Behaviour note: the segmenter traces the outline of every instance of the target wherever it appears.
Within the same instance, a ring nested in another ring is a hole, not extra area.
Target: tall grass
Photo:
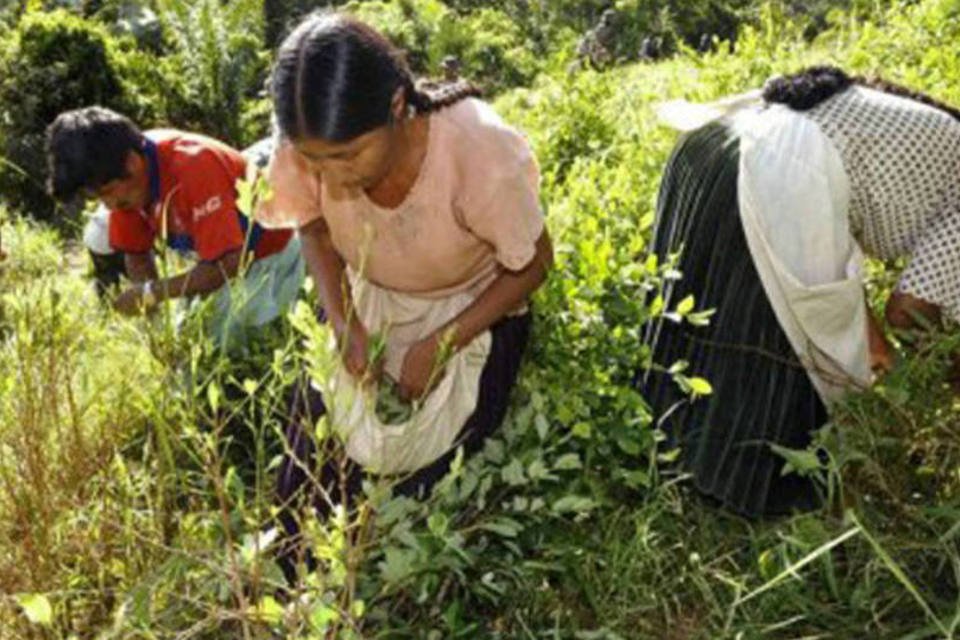
[[[702,309],[658,309],[644,300],[672,270],[645,257],[660,169],[676,137],[653,121],[652,104],[667,97],[710,99],[752,88],[773,73],[827,59],[860,72],[878,72],[960,103],[957,6],[947,0],[925,0],[863,24],[842,18],[812,45],[774,7],[728,51],[569,77],[542,77],[533,89],[513,92],[499,100],[498,110],[529,133],[543,166],[545,206],[558,257],[553,275],[535,300],[536,320],[531,350],[506,423],[479,455],[460,461],[428,500],[391,497],[389,482],[369,481],[357,510],[303,520],[306,538],[321,562],[287,592],[271,556],[275,545],[273,488],[290,385],[305,369],[321,376],[333,355],[317,347],[330,337],[303,302],[288,326],[271,328],[240,360],[227,361],[205,345],[199,321],[174,330],[173,307],[153,319],[122,320],[103,308],[85,281],[75,251],[48,232],[9,215],[1,231],[9,257],[0,274],[0,637],[211,638],[319,637],[354,638],[936,638],[956,636],[960,621],[960,457],[955,399],[942,381],[958,339],[948,331],[917,339],[882,385],[847,400],[817,439],[834,500],[823,511],[770,521],[747,521],[717,510],[693,493],[656,444],[662,437],[631,382],[633,371],[649,359],[637,328],[646,317],[666,312],[690,322]],[[868,291],[876,304],[895,277],[896,265],[872,265]],[[320,420],[316,433],[329,436],[330,425]]]

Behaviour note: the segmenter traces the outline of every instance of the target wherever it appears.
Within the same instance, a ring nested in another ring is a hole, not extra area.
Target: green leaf
[[[413,572],[413,565],[416,555],[414,551],[393,547],[388,547],[385,552],[385,559],[379,565],[382,579],[387,583],[392,583],[396,584],[408,576]]]
[[[657,295],[651,304],[650,309],[650,313],[651,317],[656,317],[663,311],[664,307],[664,301],[662,295]]]
[[[658,263],[658,259],[656,254],[652,253],[647,256],[644,267],[647,273],[651,275],[655,275],[657,271]]]
[[[637,470],[626,471],[621,474],[626,484],[632,488],[649,488],[651,485],[651,480],[648,472],[644,470],[639,469]]]
[[[446,532],[449,522],[447,517],[444,513],[435,512],[430,515],[427,521],[428,529],[437,536],[441,536]]]
[[[362,618],[366,610],[364,601],[359,599],[353,601],[350,608],[351,616],[354,620],[358,620]]]
[[[705,379],[698,377],[693,377],[688,380],[688,383],[692,392],[697,395],[709,395],[713,392],[712,387]]]
[[[821,468],[821,463],[818,457],[814,451],[802,449],[794,449],[774,444],[770,444],[771,449],[778,455],[785,459],[786,462],[782,470],[781,475],[786,475],[792,472],[796,472],[800,475],[804,475]]]
[[[221,394],[219,386],[215,383],[210,383],[207,388],[207,397],[210,408],[215,412],[218,412],[220,398]]]
[[[552,508],[553,512],[558,514],[567,513],[586,513],[593,509],[596,505],[595,501],[588,497],[571,495],[562,497],[553,503]]]
[[[577,423],[572,427],[572,431],[573,435],[579,438],[585,439],[589,439],[591,437],[592,429],[590,424],[582,421]]]
[[[562,456],[555,461],[553,467],[556,470],[565,470],[582,469],[582,464],[579,454],[575,453],[569,453]]]
[[[672,375],[683,372],[689,365],[688,361],[684,360],[678,360],[672,364],[668,370],[668,373]]]
[[[689,313],[686,317],[687,322],[695,326],[705,326],[709,325],[709,319],[715,313],[715,309],[712,309],[693,313]]]
[[[668,463],[672,463],[676,461],[680,454],[681,450],[679,448],[675,448],[657,455],[657,459],[661,462]]]
[[[281,623],[283,619],[284,610],[283,606],[279,604],[275,598],[271,596],[265,596],[255,606],[251,606],[248,614],[252,619],[271,625],[277,625]]]
[[[512,486],[519,486],[525,484],[527,481],[524,475],[524,469],[518,458],[513,458],[510,463],[501,470],[503,480]]]
[[[527,474],[531,480],[545,480],[556,479],[556,477],[550,473],[548,468],[541,458],[537,458],[527,467]]]
[[[340,612],[334,607],[318,601],[310,616],[310,622],[314,631],[323,633],[328,630],[332,624],[340,620]]]
[[[519,523],[512,519],[504,517],[500,517],[495,520],[481,524],[480,528],[497,534],[503,537],[514,538],[524,529]]]
[[[534,420],[535,427],[540,440],[545,440],[549,431],[549,422],[543,414],[537,414]]]
[[[493,439],[488,439],[484,446],[484,457],[489,461],[495,464],[501,464],[505,458],[505,451],[503,443],[499,440]]]
[[[695,304],[693,295],[688,295],[678,304],[675,310],[680,316],[684,316],[693,310]]]
[[[640,443],[630,437],[630,434],[624,434],[622,433],[617,435],[616,442],[619,448],[625,453],[631,456],[635,456],[639,455],[642,449]]]
[[[463,476],[460,481],[459,492],[459,499],[464,500],[472,494],[479,484],[479,477],[478,473],[468,470]]]
[[[47,597],[42,594],[26,594],[17,597],[17,602],[23,609],[26,616],[31,623],[49,627],[52,625],[52,607]]]

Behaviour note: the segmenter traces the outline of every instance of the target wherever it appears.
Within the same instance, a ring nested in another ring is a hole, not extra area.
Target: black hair
[[[794,110],[801,111],[809,110],[831,97],[855,85],[862,86],[913,100],[944,111],[956,119],[960,120],[960,110],[935,99],[923,93],[874,77],[851,76],[839,68],[832,66],[813,66],[794,74],[778,76],[767,81],[763,88],[763,97],[766,102],[784,104]]]
[[[763,97],[766,102],[784,104],[797,111],[809,110],[829,98],[845,90],[854,83],[852,79],[841,69],[829,66],[814,66],[795,74],[777,76],[767,81],[763,88]]]
[[[334,142],[344,142],[391,122],[391,102],[398,87],[403,89],[406,102],[417,113],[430,113],[480,92],[466,81],[440,85],[417,85],[401,52],[376,30],[361,21],[341,13],[315,12],[304,19],[285,40],[278,51],[271,84],[276,119],[281,135],[289,139],[318,138]]]
[[[93,190],[113,180],[127,177],[126,160],[130,151],[142,152],[144,137],[141,131],[126,117],[104,107],[94,106],[61,113],[47,129],[47,154],[49,166],[49,176],[48,188],[53,197],[62,201],[73,199],[81,190]]]

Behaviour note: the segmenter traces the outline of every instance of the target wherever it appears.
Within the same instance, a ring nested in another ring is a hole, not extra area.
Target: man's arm
[[[147,252],[143,253],[125,253],[124,258],[126,274],[131,281],[135,283],[140,283],[157,279],[157,270],[152,252]]]
[[[219,289],[229,279],[235,276],[239,270],[243,251],[235,250],[226,253],[218,260],[201,262],[187,272],[168,278],[159,280],[154,283],[153,288],[158,301],[182,297],[187,297],[197,295],[207,295]]]
[[[184,273],[164,279],[156,279],[157,273],[152,254],[127,254],[125,260],[129,276],[135,284],[120,294],[114,301],[114,308],[124,314],[131,315],[141,312],[146,307],[148,287],[155,302],[181,297],[209,294],[217,290],[229,279],[236,275],[240,268],[242,253],[239,249],[225,253],[219,260],[199,263],[192,269]]]

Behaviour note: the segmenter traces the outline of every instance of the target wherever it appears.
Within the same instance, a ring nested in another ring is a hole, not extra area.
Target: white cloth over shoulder
[[[100,204],[88,220],[84,228],[83,235],[83,244],[92,252],[99,255],[108,255],[115,252],[109,243],[109,223],[110,211],[104,206]]]
[[[668,101],[655,105],[654,109],[658,119],[664,124],[679,131],[689,132],[741,109],[762,103],[762,90],[756,89],[744,93],[725,97],[710,103],[695,103],[680,99]]]
[[[774,105],[761,109],[745,109],[735,114],[734,125],[741,137],[738,191],[741,219],[749,248],[763,285],[780,324],[822,399],[828,405],[852,386],[865,386],[871,382],[868,349],[866,305],[861,274],[864,255],[851,234],[848,212],[850,184],[838,150],[815,122],[784,106]]]
[[[397,474],[411,472],[430,464],[456,445],[456,437],[477,406],[481,374],[491,349],[492,337],[486,330],[464,348],[455,353],[447,363],[442,378],[407,421],[395,424],[384,424],[376,414],[376,389],[361,388],[337,359],[334,373],[322,389],[331,423],[344,439],[348,456],[369,471],[380,474]],[[455,317],[473,301],[473,296],[464,291],[441,299],[430,299],[382,288],[360,277],[348,269],[353,299],[358,317],[370,331],[387,331],[385,373],[395,380],[399,380],[404,358],[410,346],[434,332]]]

